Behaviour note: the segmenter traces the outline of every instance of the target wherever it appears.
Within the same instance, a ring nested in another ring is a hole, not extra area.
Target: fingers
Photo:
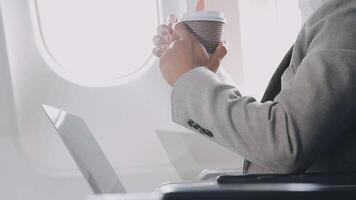
[[[227,54],[227,43],[225,42],[221,43],[220,43],[213,54],[210,55],[210,58],[208,63],[206,67],[208,67],[211,71],[216,72],[219,68],[222,60]]]
[[[204,11],[205,9],[205,0],[198,0],[196,4],[195,11]]]
[[[169,44],[164,37],[160,36],[161,35],[156,35],[155,37],[154,35],[153,42],[155,46],[155,48],[154,48],[152,53],[156,56],[159,57],[168,49]]]
[[[153,53],[155,56],[159,57],[167,50],[169,45],[172,41],[172,37],[167,25],[160,25],[157,30],[158,33],[159,34],[153,37],[153,42],[155,46]]]
[[[156,56],[157,57],[161,57],[164,52],[158,48],[154,48],[152,52],[152,54]]]
[[[160,57],[168,48],[170,44],[171,43],[176,40],[178,39],[178,37],[174,32],[172,27],[178,20],[178,18],[174,15],[170,15],[167,19],[167,25],[165,24],[158,26],[157,31],[157,35],[153,37],[153,42],[155,46],[155,47],[153,50],[153,54],[158,57]]]
[[[168,26],[170,29],[171,36],[172,38],[171,37],[172,41],[174,41],[178,39],[178,38],[177,34],[173,31],[173,25],[178,22],[178,17],[174,15],[170,15],[167,20],[168,24]]]
[[[170,28],[167,25],[163,24],[161,25],[157,28],[157,32],[160,37],[161,37],[161,41],[166,43],[170,43],[172,39]]]
[[[179,18],[175,15],[173,14],[169,16],[167,20],[167,24],[170,29],[171,32],[172,30],[172,28],[173,24],[177,23],[178,19]]]

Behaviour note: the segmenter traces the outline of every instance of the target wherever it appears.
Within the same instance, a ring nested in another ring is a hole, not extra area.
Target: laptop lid
[[[122,184],[110,163],[94,137],[85,123],[81,118],[71,113],[46,105],[42,105],[42,107],[66,147],[86,180],[95,194],[124,193],[126,192]],[[61,113],[60,117],[56,121],[52,121],[50,111],[57,111]]]

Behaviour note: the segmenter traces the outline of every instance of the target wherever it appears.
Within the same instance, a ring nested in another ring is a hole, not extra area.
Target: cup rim
[[[188,12],[184,14],[183,15],[179,20],[179,22],[198,21],[214,21],[226,23],[227,21],[225,18],[224,14],[222,12],[214,11],[197,11],[193,12]]]

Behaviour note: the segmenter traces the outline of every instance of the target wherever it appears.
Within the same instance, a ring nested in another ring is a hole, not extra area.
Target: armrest
[[[327,173],[316,173],[312,174],[297,174],[293,175],[269,174],[230,176],[219,176],[218,181],[203,181],[192,183],[174,184],[164,185],[157,191],[162,194],[162,199],[167,200],[184,200],[188,199],[203,200],[233,200],[237,199],[242,200],[258,200],[262,199],[266,200],[285,199],[301,199],[305,200],[326,199],[334,200],[343,199],[356,199],[356,173],[333,174]],[[216,177],[217,174],[221,174],[227,172],[240,172],[235,170],[205,170],[200,174],[203,174],[202,178],[212,177]],[[229,180],[226,182],[220,182],[223,180]]]
[[[348,199],[352,200],[356,199],[356,185],[328,185],[306,184],[297,184],[293,183],[277,184],[264,183],[252,184],[229,184],[219,185],[202,181],[201,183],[195,184],[183,184],[167,185],[161,188],[158,192],[162,194],[162,200],[185,200],[189,199],[200,200],[245,200],[269,200],[282,199],[297,200],[301,199],[306,200],[315,200],[319,199],[330,200]]]
[[[305,174],[265,174],[247,175],[239,176],[231,175],[227,175],[219,176],[217,179],[218,184],[247,184],[270,183],[278,183],[282,184],[293,183],[318,184],[327,185],[345,185],[347,184],[352,185],[356,185],[356,173],[337,173],[339,174],[333,173],[309,173]]]

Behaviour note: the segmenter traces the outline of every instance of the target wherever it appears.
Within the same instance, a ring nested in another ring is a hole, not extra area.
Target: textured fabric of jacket
[[[250,163],[247,173],[288,173],[323,172],[356,171],[356,123],[355,119],[356,99],[355,95],[356,75],[356,0],[329,0],[309,18],[303,27],[294,45],[289,64],[281,74],[279,84],[274,84],[278,91],[273,99],[263,102],[257,102],[253,97],[243,96],[235,86],[227,84],[219,79],[216,74],[203,67],[196,68],[184,74],[177,82],[172,91],[172,113],[173,121],[208,138],[217,143],[246,158]],[[260,66],[262,74],[264,66]]]

